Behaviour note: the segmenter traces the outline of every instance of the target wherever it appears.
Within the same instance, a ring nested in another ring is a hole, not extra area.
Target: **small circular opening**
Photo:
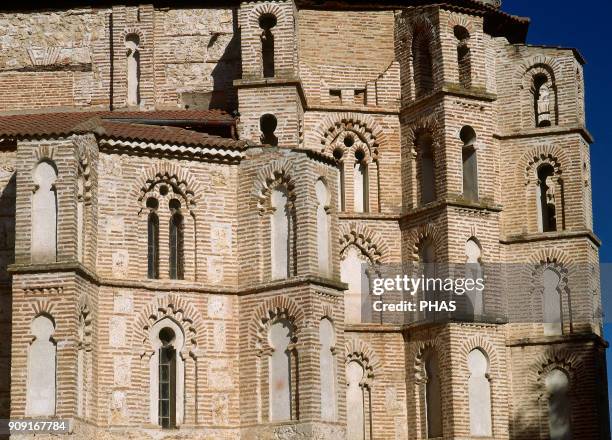
[[[169,189],[167,185],[161,185],[159,189],[159,193],[163,196],[167,195],[169,191]]]
[[[159,333],[159,338],[163,345],[163,346],[167,346],[171,344],[175,339],[176,337],[175,333],[171,328],[167,327],[164,327]]]
[[[341,148],[337,148],[333,151],[333,155],[336,160],[341,160],[343,156],[343,152]]]
[[[153,197],[149,197],[151,198],[148,198],[146,204],[147,208],[155,210],[158,209],[159,205],[159,203],[157,199]]]
[[[365,154],[363,150],[356,150],[355,153],[355,158],[358,162],[362,162],[365,158]]]
[[[260,127],[262,132],[266,134],[270,133],[274,133],[277,127],[277,121],[276,117],[272,114],[265,114],[261,116],[260,121]]]
[[[267,31],[276,26],[277,22],[277,21],[276,17],[272,14],[263,14],[259,19],[259,24],[260,28]]]
[[[351,135],[347,135],[344,139],[344,144],[347,148],[351,148],[354,144],[355,140],[353,136]]]
[[[175,199],[171,199],[169,203],[169,208],[172,210],[178,210],[181,208],[181,204],[179,200]]]
[[[475,130],[471,127],[469,126],[465,126],[461,129],[460,134],[460,138],[464,145],[465,146],[472,146],[475,144],[476,140],[476,135]]]
[[[457,39],[461,41],[468,39],[470,35],[466,28],[458,25],[454,27],[454,34]]]

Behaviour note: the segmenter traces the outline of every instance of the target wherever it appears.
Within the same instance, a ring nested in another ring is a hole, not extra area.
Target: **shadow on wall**
[[[16,176],[14,172],[0,195],[0,333],[3,337],[3,342],[0,346],[0,419],[8,419],[10,415],[10,374],[11,370],[10,365],[12,330],[12,324],[11,278],[7,271],[7,267],[14,262],[15,212]],[[0,440],[8,439],[0,433]]]
[[[212,71],[211,75],[213,79],[213,90],[209,105],[210,109],[221,109],[231,111],[238,109],[238,97],[237,90],[233,85],[233,80],[241,77],[241,33],[238,24],[238,12],[236,8],[233,11],[233,33],[232,38]]]
[[[595,369],[597,387],[593,388],[594,398],[578,399],[576,390],[583,388],[580,371],[568,372],[565,365],[557,364],[547,366],[542,372],[540,382],[531,386],[529,392],[532,397],[527,405],[517,408],[515,413],[510,415],[510,438],[517,439],[532,439],[541,438],[541,433],[548,433],[551,440],[568,440],[580,438],[610,439],[610,429],[608,417],[608,402],[606,378],[605,354],[600,351],[591,356],[583,354],[573,353],[571,365],[586,367]],[[585,411],[582,407],[585,404],[593,405]],[[596,419],[583,420],[585,415]],[[578,436],[576,431],[582,431],[582,435]],[[585,428],[591,432],[584,432]]]

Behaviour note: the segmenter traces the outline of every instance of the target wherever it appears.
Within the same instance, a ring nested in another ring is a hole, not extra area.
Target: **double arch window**
[[[185,223],[181,203],[178,199],[174,198],[169,200],[167,210],[164,214],[164,217],[168,218],[167,229],[163,232],[167,232],[168,256],[168,277],[171,279],[184,280],[185,232],[184,234]],[[160,221],[160,205],[159,200],[154,197],[148,197],[146,204],[149,211],[147,219],[147,272],[148,278],[155,279],[160,278],[160,244],[161,230],[163,225]]]

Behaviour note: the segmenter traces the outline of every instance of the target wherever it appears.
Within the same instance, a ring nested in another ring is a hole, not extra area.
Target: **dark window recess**
[[[153,212],[149,214],[148,221],[148,278],[155,279],[159,278],[159,220],[157,215]]]
[[[159,425],[163,428],[167,429],[176,427],[176,352],[174,348],[170,346],[165,346],[160,349],[159,356],[159,390],[158,409]]]
[[[169,275],[171,279],[184,279],[184,228],[183,215],[177,213],[172,216],[170,223],[170,234],[169,238],[170,252],[169,251],[170,259],[170,271]]]

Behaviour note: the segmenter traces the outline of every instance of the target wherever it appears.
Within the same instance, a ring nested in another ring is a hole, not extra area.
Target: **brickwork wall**
[[[485,34],[487,15],[447,6],[337,10],[331,7],[300,9],[290,0],[277,2],[260,1],[206,8],[158,8],[149,4],[0,15],[0,112],[55,110],[67,107],[127,109],[126,34],[139,35],[141,101],[137,109],[221,107],[239,111],[238,136],[252,144],[237,158],[193,157],[124,142],[110,142],[87,135],[63,138],[10,140],[0,143],[0,328],[12,343],[0,345],[0,370],[11,373],[0,373],[0,416],[21,417],[25,414],[27,362],[32,320],[42,312],[53,317],[58,351],[57,416],[74,419],[75,439],[163,438],[242,439],[345,438],[347,416],[345,368],[349,360],[358,359],[367,371],[367,440],[426,438],[422,354],[429,347],[437,352],[441,367],[443,439],[466,439],[470,437],[467,355],[478,348],[488,357],[494,439],[530,439],[547,434],[548,423],[541,375],[556,366],[570,373],[573,438],[607,439],[604,409],[607,398],[598,383],[604,380],[597,239],[593,236],[588,133],[585,128],[582,60],[573,50],[512,44],[504,37]],[[501,323],[454,323],[431,325],[345,324],[340,265],[348,247],[356,246],[367,260],[382,264],[418,261],[422,242],[432,240],[438,262],[466,262],[466,241],[477,239],[483,265],[505,263],[505,273],[485,290],[485,316]],[[151,326],[167,316],[184,332],[185,418],[179,431],[162,432],[151,420],[150,389]],[[52,160],[58,170],[58,262],[31,265],[32,170],[40,160]],[[291,421],[269,422],[268,330],[275,318],[291,322]],[[270,193],[279,184],[287,187],[290,215],[289,278],[272,281]],[[333,323],[337,419],[322,421],[319,324],[325,317]],[[561,190],[555,194],[559,231],[539,232],[535,188],[539,162],[553,165]],[[544,335],[540,275],[545,267],[556,267],[562,275],[563,335]],[[169,280],[169,202],[176,197],[185,220],[185,280]],[[318,268],[316,180],[322,179],[329,192],[331,272],[323,275]],[[537,71],[549,74],[554,85],[553,126],[536,128],[532,80]],[[147,198],[159,200],[160,236],[160,280],[147,280]],[[464,198],[461,128],[474,128],[478,170],[478,201]],[[418,133],[432,135],[436,199],[429,204],[420,200]],[[89,362],[83,415],[78,410],[79,313],[88,312]],[[424,38],[431,57],[433,90],[417,94],[412,39]],[[353,171],[356,150],[363,149],[369,177],[367,212],[354,212]],[[275,78],[263,78],[260,16],[274,14]],[[84,172],[89,184],[85,213],[86,253],[79,263],[77,248],[77,181]],[[261,115],[275,115],[278,146],[262,145]],[[470,48],[470,86],[461,83],[457,44]],[[339,167],[345,167],[345,208],[339,207]],[[459,43],[457,26],[466,29],[470,38]],[[10,232],[16,222],[14,244]]]

